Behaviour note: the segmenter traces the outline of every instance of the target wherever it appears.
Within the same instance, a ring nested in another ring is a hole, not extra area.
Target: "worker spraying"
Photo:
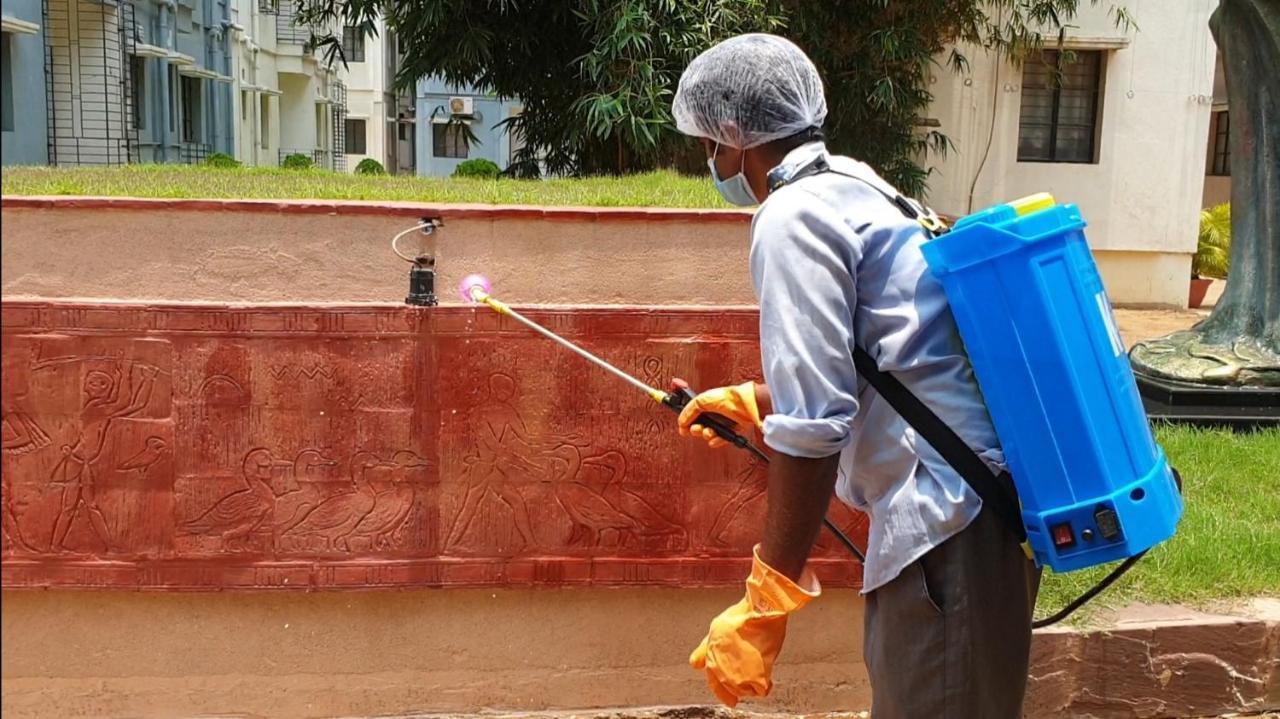
[[[1091,258],[1079,209],[1040,193],[963,217],[948,231],[928,209],[904,197],[861,162],[828,154],[821,138],[825,104],[818,74],[799,48],[777,36],[749,35],[725,41],[694,60],[681,79],[673,113],[680,129],[701,139],[716,187],[727,201],[744,206],[763,204],[752,225],[751,270],[760,304],[763,379],[698,394],[677,379],[667,392],[654,388],[534,322],[491,295],[488,280],[473,274],[458,287],[464,300],[486,305],[568,349],[679,414],[679,430],[717,447],[737,446],[769,464],[772,458],[743,434],[758,429],[775,452],[768,485],[769,509],[743,600],[721,614],[689,660],[725,704],[767,695],[789,617],[821,592],[806,563],[821,523],[863,564],[867,605],[864,655],[873,687],[872,717],[1019,717],[1025,688],[1031,629],[1058,623],[1120,578],[1155,545],[1173,536],[1183,511],[1180,478],[1151,433],[1096,265]],[[1095,585],[1045,619],[1032,622],[1041,565],[1071,571],[1123,560]],[[833,490],[840,499],[871,517],[866,554],[824,516]]]
[[[788,617],[818,596],[822,588],[806,564],[832,495],[870,516],[863,591],[866,598],[864,654],[873,692],[872,719],[935,717],[1010,718],[1021,716],[1039,571],[1024,551],[1005,459],[942,287],[928,270],[921,248],[930,237],[931,214],[902,195],[864,163],[827,152],[821,131],[827,112],[821,79],[812,63],[796,45],[778,36],[757,34],[734,37],[702,53],[684,70],[672,108],[679,131],[699,139],[719,193],[733,205],[760,207],[751,226],[750,271],[759,303],[763,380],[707,391],[690,401],[680,416],[681,431],[720,446],[725,440],[696,421],[708,412],[760,429],[774,455],[769,469],[767,517],[743,599],[716,618],[690,659],[725,705],[771,692],[771,672],[785,635]],[[939,448],[921,438],[869,376],[882,373],[929,408],[956,440]]]

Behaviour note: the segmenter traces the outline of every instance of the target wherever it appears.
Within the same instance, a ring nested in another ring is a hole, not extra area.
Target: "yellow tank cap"
[[[1052,195],[1048,193],[1043,192],[1031,195],[1006,203],[1013,208],[1018,216],[1023,216],[1034,212],[1052,207],[1056,204]]]

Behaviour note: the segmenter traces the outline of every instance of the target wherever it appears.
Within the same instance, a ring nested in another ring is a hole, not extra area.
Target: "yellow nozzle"
[[[1052,207],[1056,204],[1052,195],[1048,193],[1043,192],[1031,195],[1006,203],[1013,208],[1018,216],[1023,216],[1034,212]]]
[[[650,395],[656,402],[661,403],[665,401],[667,396],[666,393],[654,389],[650,391]]]
[[[468,291],[473,301],[485,304],[501,314],[505,314],[509,313],[509,307],[505,304],[489,295],[480,285],[474,285]]]

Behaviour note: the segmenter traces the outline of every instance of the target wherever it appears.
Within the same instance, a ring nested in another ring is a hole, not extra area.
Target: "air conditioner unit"
[[[468,97],[459,96],[449,98],[449,110],[452,115],[470,116],[474,114],[474,106],[472,97]]]

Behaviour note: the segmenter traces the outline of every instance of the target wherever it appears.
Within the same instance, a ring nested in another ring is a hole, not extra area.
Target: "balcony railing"
[[[278,44],[307,46],[311,38],[311,28],[297,23],[297,15],[298,5],[297,0],[277,0],[278,11],[276,15],[276,36]]]
[[[287,158],[292,155],[302,155],[311,159],[314,167],[325,169],[334,169],[332,154],[328,150],[318,149],[293,149],[283,148],[279,150],[278,164],[283,167]]]
[[[211,146],[205,143],[185,142],[179,146],[179,158],[182,163],[189,164],[200,164],[204,162],[212,152]]]

